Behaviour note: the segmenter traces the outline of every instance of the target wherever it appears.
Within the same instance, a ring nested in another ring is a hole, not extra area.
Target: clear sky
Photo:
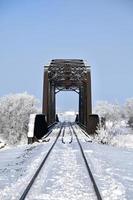
[[[6,95],[6,94],[26,91],[29,93],[34,95],[41,100],[42,96],[43,66],[48,63],[51,59],[58,58],[79,58],[87,60],[89,65],[91,65],[92,79],[93,103],[94,104],[99,100],[106,100],[110,102],[118,101],[118,102],[122,103],[128,98],[133,96],[133,22],[133,0],[27,0],[0,0],[0,96]],[[73,109],[75,106],[75,99],[77,102],[77,95],[71,94],[71,99],[69,94],[64,95],[58,95],[58,105],[59,109]]]

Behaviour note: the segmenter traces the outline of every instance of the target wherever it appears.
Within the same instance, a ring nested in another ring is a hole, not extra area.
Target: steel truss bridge
[[[42,113],[45,114],[48,125],[53,124],[56,120],[56,107],[55,102],[56,94],[61,91],[73,91],[79,94],[79,112],[78,119],[79,123],[83,125],[88,131],[89,127],[89,117],[92,113],[92,107],[91,86],[91,71],[90,66],[86,65],[84,61],[81,59],[55,59],[50,62],[50,64],[45,66],[44,69],[44,73],[43,94],[43,102]]]

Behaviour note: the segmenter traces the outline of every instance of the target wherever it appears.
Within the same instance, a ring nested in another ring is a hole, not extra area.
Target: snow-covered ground
[[[38,143],[31,145],[25,145],[20,147],[10,148],[5,150],[3,149],[0,150],[0,200],[13,199],[17,200],[21,194],[25,187],[27,183],[31,178],[34,172],[37,168],[41,161],[42,160],[53,143],[58,133],[59,129],[60,128],[56,127],[51,134],[50,140],[51,141],[38,144]]]
[[[65,144],[62,143],[60,137],[55,147],[40,175],[36,181],[33,189],[29,193],[27,199],[34,200],[34,199],[41,200],[43,199],[48,200],[66,200],[95,199],[92,187],[78,147],[74,136],[72,143],[69,143],[71,136],[68,126],[66,129],[64,138]],[[97,183],[103,199],[108,200],[126,200],[124,199],[133,200],[133,149],[123,149],[106,145],[97,144],[92,142],[85,142],[89,140],[76,125],[75,128],[85,152],[88,161]],[[57,127],[52,133],[50,137],[50,141],[46,143],[35,144],[12,148],[6,150],[2,149],[0,151],[0,200],[17,200],[19,198],[35,170],[45,155],[52,144],[58,132],[59,128]]]
[[[104,200],[122,200],[129,199],[127,200],[133,199],[133,150],[131,149],[127,149],[127,150],[122,148],[114,147],[107,145],[98,144],[90,143],[91,142],[85,143],[83,137],[82,135],[81,137],[82,131],[79,130],[79,135],[82,142],[87,159],[91,166],[91,169],[94,174],[102,195]]]
[[[83,159],[80,152],[75,137],[72,143],[70,145],[69,141],[71,141],[71,137],[69,128],[66,128],[65,132],[65,136],[67,133],[67,137],[64,137],[64,140],[65,144],[63,144],[61,138],[58,141],[50,157],[37,180],[33,188],[30,192],[28,197],[25,199],[30,200],[34,199],[57,200],[81,200],[82,198],[85,200],[94,200],[96,199],[95,194],[93,190],[92,184],[88,176],[88,173],[86,168],[85,167]]]

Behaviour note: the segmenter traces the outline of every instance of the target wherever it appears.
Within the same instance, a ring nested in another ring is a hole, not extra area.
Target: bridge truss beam
[[[56,59],[51,61],[51,63],[47,66],[45,66],[44,73],[43,97],[43,105],[42,110],[43,114],[45,114],[48,125],[53,124],[51,123],[55,122],[56,116],[56,111],[55,98],[56,94],[60,91],[74,91],[78,93],[79,95],[79,122],[83,124],[87,129],[88,125],[88,118],[92,111],[91,89],[91,72],[90,67],[85,65],[83,61],[84,60],[76,59]]]

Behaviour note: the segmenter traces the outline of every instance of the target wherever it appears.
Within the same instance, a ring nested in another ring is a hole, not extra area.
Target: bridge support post
[[[48,74],[48,70],[44,70],[43,86],[43,102],[42,113],[45,114],[47,123],[49,124],[49,85]]]
[[[84,124],[83,119],[83,88],[82,85],[79,89],[79,122],[82,124]]]
[[[50,101],[49,106],[50,116],[49,123],[51,124],[55,122],[56,121],[55,117],[56,119],[55,112],[55,88],[54,84],[50,83]]]
[[[92,107],[91,92],[91,76],[90,71],[87,71],[86,80],[86,81],[82,83],[82,85],[79,89],[79,122],[85,126],[86,127],[86,131],[89,132],[88,128],[89,126],[88,127],[89,121],[89,115],[92,114]]]
[[[86,127],[87,127],[87,131],[89,134],[89,118],[90,120],[89,115],[92,114],[92,104],[91,89],[91,74],[89,70],[87,73],[87,81],[86,88],[87,102],[87,107],[86,105],[87,109],[87,113],[86,114],[87,118],[87,122]]]
[[[48,70],[46,70],[48,69],[44,70],[44,75],[43,90],[43,102],[42,113],[45,114],[47,123],[49,125],[55,122],[55,116],[56,118],[55,113],[55,88],[54,84],[53,84],[49,81],[48,74]]]

